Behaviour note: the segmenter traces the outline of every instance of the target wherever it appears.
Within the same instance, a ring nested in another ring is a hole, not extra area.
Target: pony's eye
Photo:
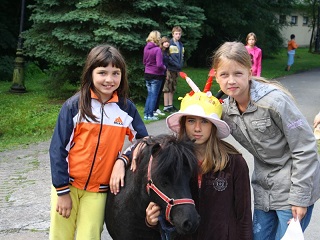
[[[166,187],[170,184],[169,183],[168,179],[165,179],[161,181],[161,185],[162,187]]]

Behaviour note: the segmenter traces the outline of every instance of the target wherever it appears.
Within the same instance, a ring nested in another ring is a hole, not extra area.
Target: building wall
[[[281,31],[282,36],[285,41],[285,46],[287,46],[286,43],[290,40],[290,36],[291,34],[295,34],[296,38],[295,39],[298,45],[302,47],[305,46],[309,46],[310,41],[311,37],[311,30],[309,26],[311,21],[310,17],[307,24],[303,24],[304,16],[300,13],[290,13],[292,14],[286,16],[286,20],[289,24],[289,26],[284,27]],[[297,16],[297,22],[294,24],[290,24],[292,20],[292,16]]]

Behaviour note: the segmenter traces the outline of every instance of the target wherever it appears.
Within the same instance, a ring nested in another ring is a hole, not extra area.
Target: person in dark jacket
[[[226,122],[221,120],[222,110],[222,106],[217,98],[211,96],[211,92],[197,92],[192,95],[188,94],[182,99],[180,111],[172,114],[167,117],[167,125],[173,132],[177,133],[177,137],[181,139],[190,139],[194,141],[199,165],[198,172],[191,183],[192,195],[201,218],[199,227],[196,233],[191,236],[179,236],[178,239],[215,240],[253,240],[252,225],[251,200],[249,170],[246,162],[240,153],[230,144],[221,139],[230,135],[230,129]],[[151,201],[146,211],[146,222],[148,226],[153,226],[158,224],[158,217],[160,213],[160,207]]]
[[[164,93],[164,111],[167,112],[174,112],[178,110],[173,106],[173,97],[176,90],[177,83],[177,79],[181,70],[183,66],[184,58],[184,47],[181,41],[180,41],[182,33],[182,28],[178,26],[174,26],[172,30],[172,38],[170,41],[169,53],[169,57],[167,77],[164,87],[163,91]]]
[[[154,110],[154,116],[163,115],[165,115],[166,114],[162,112],[159,107],[160,103],[161,95],[162,97],[163,89],[164,85],[167,78],[167,69],[169,58],[169,51],[170,41],[167,37],[163,36],[161,39],[160,47],[162,51],[163,58],[163,62],[166,67],[166,68],[163,74],[163,79],[159,94],[158,95],[157,101]]]

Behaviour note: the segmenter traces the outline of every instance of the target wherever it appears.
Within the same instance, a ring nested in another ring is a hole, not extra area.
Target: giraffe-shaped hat
[[[180,109],[179,111],[168,116],[166,120],[167,126],[174,132],[178,133],[180,128],[180,118],[183,116],[196,116],[204,118],[208,120],[214,124],[217,128],[217,133],[219,138],[224,138],[230,135],[230,129],[225,121],[221,120],[222,110],[222,106],[219,100],[211,95],[210,89],[212,82],[212,77],[208,79],[203,92],[201,92],[194,82],[184,73],[180,71],[180,76],[186,80],[190,87],[191,87],[192,91],[186,94],[184,98],[180,97],[181,103]]]

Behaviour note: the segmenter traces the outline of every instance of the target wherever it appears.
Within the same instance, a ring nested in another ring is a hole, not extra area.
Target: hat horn
[[[180,77],[185,79],[193,91],[194,92],[200,92],[200,90],[194,82],[188,77],[186,73],[182,72],[178,73],[180,74]]]
[[[209,77],[207,80],[206,84],[203,91],[205,93],[209,91],[210,91],[211,86],[213,81],[213,77],[215,74],[215,70],[212,68],[209,73],[208,75]]]

